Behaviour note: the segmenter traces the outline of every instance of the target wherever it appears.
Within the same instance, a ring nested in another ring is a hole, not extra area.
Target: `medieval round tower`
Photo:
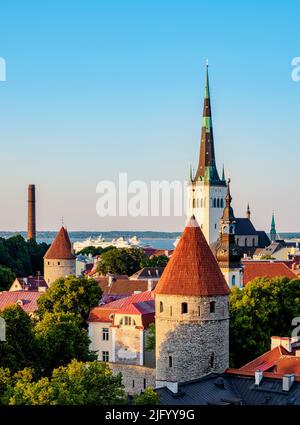
[[[49,286],[58,278],[76,274],[76,258],[72,251],[72,246],[68,234],[67,230],[62,226],[61,228],[44,257],[44,278]]]
[[[195,218],[193,216],[189,221],[179,242],[155,290],[156,330],[156,379],[158,387],[171,383],[182,382],[198,378],[211,372],[224,372],[229,365],[229,288]]]

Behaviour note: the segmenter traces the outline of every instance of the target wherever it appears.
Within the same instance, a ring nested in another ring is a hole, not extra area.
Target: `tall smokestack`
[[[31,183],[28,187],[28,223],[27,238],[28,240],[32,239],[36,240],[36,218],[35,197],[35,185]]]

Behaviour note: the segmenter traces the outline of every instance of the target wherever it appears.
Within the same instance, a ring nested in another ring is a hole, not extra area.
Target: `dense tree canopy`
[[[19,405],[104,405],[125,404],[126,398],[121,382],[121,375],[113,376],[111,371],[106,364],[98,362],[91,362],[85,363],[74,360],[66,366],[54,369],[50,377],[44,377],[38,380],[34,380],[34,373],[32,369],[27,368],[13,375],[8,370],[0,369],[0,404]]]
[[[0,266],[0,291],[4,291],[9,289],[14,280],[15,280],[16,276],[12,271],[11,269],[5,266]]]
[[[36,274],[38,270],[43,275],[43,257],[48,248],[48,245],[44,243],[38,244],[33,240],[27,241],[20,235],[16,235],[6,239],[0,237],[0,265],[10,268],[15,275],[20,277]]]
[[[154,267],[161,266],[163,267],[167,264],[168,258],[164,256],[154,257],[150,259],[141,248],[137,248],[114,248],[101,254],[98,265],[97,266],[97,270],[100,274],[105,275],[108,273],[121,274],[130,276],[139,270],[144,267]]]
[[[90,255],[90,254],[94,257],[110,250],[110,249],[114,249],[116,247],[110,246],[104,248],[100,247],[89,246],[82,249],[82,250],[77,253],[79,254],[86,255]]]
[[[89,338],[86,330],[81,328],[81,320],[75,315],[71,313],[55,312],[57,313],[45,313],[42,320],[37,322],[34,330],[38,349],[41,368],[43,373],[49,374],[55,367],[67,365],[71,360],[75,358],[82,361],[95,360],[95,356],[89,352]]]
[[[160,404],[160,399],[158,394],[150,387],[149,387],[145,389],[145,390],[142,394],[138,395],[135,395],[133,398],[133,404],[136,405],[156,405]]]
[[[230,345],[231,367],[240,367],[270,349],[270,342],[271,336],[290,336],[293,328],[292,323],[293,318],[300,316],[300,280],[296,279],[290,281],[286,278],[277,278],[271,279],[263,278],[259,278],[247,284],[245,288],[241,290],[233,287],[230,298]]]
[[[65,278],[60,278],[53,282],[49,289],[38,299],[38,314],[40,318],[47,312],[59,312],[72,313],[81,318],[83,323],[87,320],[91,307],[98,305],[102,293],[97,282],[92,279],[82,278],[77,278],[73,276],[70,276]]]
[[[14,305],[3,310],[0,315],[6,321],[6,341],[0,343],[0,367],[8,368],[12,371],[16,371],[28,366],[36,366],[38,360],[37,356],[36,345],[33,329],[33,323],[29,316],[24,312],[20,306]]]

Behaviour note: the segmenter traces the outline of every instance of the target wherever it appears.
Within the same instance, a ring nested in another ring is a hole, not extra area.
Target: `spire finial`
[[[61,220],[62,224],[62,227],[64,227],[64,219],[63,215]]]
[[[250,220],[251,215],[249,203],[248,201],[247,206],[246,217]]]
[[[207,69],[209,65],[209,62],[207,58],[206,60],[206,65]]]

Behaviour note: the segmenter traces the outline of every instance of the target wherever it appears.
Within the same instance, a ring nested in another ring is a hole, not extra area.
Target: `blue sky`
[[[300,198],[298,194],[299,181],[300,127],[299,113],[300,99],[300,84],[291,80],[291,60],[300,54],[299,1],[246,1],[239,4],[235,1],[106,1],[11,1],[1,5],[0,54],[7,62],[7,82],[0,82],[0,132],[1,148],[0,191],[1,195],[0,230],[26,229],[26,188],[28,183],[36,183],[38,190],[38,230],[56,230],[59,226],[63,215],[69,230],[182,230],[183,219],[154,219],[142,217],[133,219],[99,218],[96,214],[96,186],[99,180],[117,179],[119,171],[127,172],[130,180],[185,180],[190,164],[197,166],[202,112],[205,59],[209,59],[216,155],[219,168],[224,163],[232,178],[233,205],[237,216],[244,215],[249,200],[254,223],[259,229],[269,230],[271,215],[274,208],[279,231],[300,231],[299,220]]]

